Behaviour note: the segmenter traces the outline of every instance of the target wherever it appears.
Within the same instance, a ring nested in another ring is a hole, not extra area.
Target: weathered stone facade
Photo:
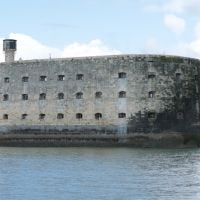
[[[77,58],[20,61],[9,63],[0,63],[0,133],[5,134],[62,134],[103,135],[113,135],[118,138],[123,137],[123,141],[132,134],[165,133],[165,132],[186,133],[197,130],[199,119],[199,101],[200,61],[195,59],[172,56],[146,55],[120,55],[116,56],[108,56]]]

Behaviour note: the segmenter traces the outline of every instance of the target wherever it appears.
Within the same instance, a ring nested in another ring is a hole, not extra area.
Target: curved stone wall
[[[196,59],[172,56],[146,55],[120,55],[116,56],[106,56],[79,58],[59,59],[20,61],[12,63],[0,63],[0,89],[1,93],[0,98],[0,131],[3,133],[7,132],[22,133],[32,132],[33,133],[51,133],[60,132],[73,134],[74,133],[94,133],[123,135],[127,134],[138,133],[185,132],[191,131],[195,127],[196,129],[199,119],[199,77],[200,61]]]

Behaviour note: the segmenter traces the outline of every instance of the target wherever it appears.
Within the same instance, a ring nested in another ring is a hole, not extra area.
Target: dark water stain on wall
[[[173,86],[166,88],[170,91],[172,91],[174,96],[166,99],[161,97],[163,102],[166,101],[165,109],[160,112],[155,111],[150,109],[141,110],[136,113],[132,113],[131,117],[128,120],[128,126],[127,133],[143,133],[178,132],[188,132],[191,130],[191,126],[199,120],[199,93],[197,88],[199,85],[199,80],[198,75],[194,76],[194,75],[187,74],[184,78],[183,75],[180,71],[175,72],[173,71],[174,75],[173,79]],[[169,105],[169,98],[172,103]],[[184,74],[186,69],[183,68]],[[180,69],[179,65],[177,69]]]

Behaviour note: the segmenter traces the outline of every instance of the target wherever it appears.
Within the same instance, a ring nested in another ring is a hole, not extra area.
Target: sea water
[[[200,149],[145,149],[123,148],[10,148],[0,147],[0,200],[77,200],[81,199],[86,200],[137,200],[157,199],[178,200],[191,199],[193,200],[200,199]]]

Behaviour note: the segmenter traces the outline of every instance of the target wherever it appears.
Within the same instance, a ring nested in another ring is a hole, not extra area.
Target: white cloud
[[[200,60],[200,38],[189,42],[182,42],[176,43],[169,48],[167,49],[165,49],[165,54],[171,55],[175,55],[188,57],[199,58]]]
[[[194,29],[194,35],[196,38],[200,38],[200,22],[197,22]]]
[[[31,59],[38,59],[49,58],[50,55],[52,58],[61,57],[71,57],[88,56],[105,55],[118,54],[122,53],[120,51],[112,48],[107,47],[100,39],[91,40],[90,42],[82,44],[82,43],[75,42],[71,44],[65,46],[64,49],[53,48],[43,44],[30,36],[23,34],[15,33],[11,33],[10,35],[9,33],[9,38],[18,40],[17,41],[17,48],[16,59],[17,61],[20,57],[24,60]],[[4,62],[4,56],[2,51],[0,49],[0,62]],[[2,42],[3,38],[0,38],[0,47],[2,50]]]
[[[199,14],[200,0],[164,0],[162,3],[146,5],[145,10],[156,12],[163,12],[178,13],[182,13],[186,12],[192,14]]]
[[[180,42],[170,45],[170,47],[166,48],[166,46],[162,47],[158,40],[154,37],[148,39],[145,45],[145,47],[143,51],[141,51],[141,53],[150,54],[158,54],[163,55],[161,54],[170,55],[174,55],[181,56],[199,58],[200,60],[200,35],[199,37],[191,41],[187,42]]]
[[[48,58],[49,56],[49,54],[51,54],[55,57],[61,55],[61,51],[58,49],[47,46],[41,43],[30,36],[22,34],[16,33],[11,33],[10,35],[9,33],[9,38],[18,40],[17,41],[17,50],[16,59],[19,59],[20,57],[25,60],[26,59],[34,59],[38,58],[39,59],[44,58]]]
[[[165,11],[177,13],[190,12],[191,14],[198,13],[199,13],[200,1],[200,0],[171,0],[164,4],[164,6],[163,6]]]
[[[162,0],[161,2],[157,1],[157,3],[153,4],[147,5],[145,10],[153,12],[159,12],[164,15],[164,23],[167,28],[173,32],[177,34],[181,34],[186,28],[186,20],[190,26],[194,26],[194,29],[188,29],[187,32],[187,39],[182,37],[176,38],[176,43],[172,44],[167,48],[169,49],[165,49],[166,54],[171,54],[192,57],[200,58],[200,20],[199,22],[200,14],[199,10],[200,6],[200,0]],[[180,16],[182,17],[176,17],[178,16],[176,15]],[[193,24],[196,23],[195,25]]]
[[[167,12],[178,13],[182,13],[184,10],[186,5],[185,5],[187,0],[170,0],[169,2],[168,0],[166,4],[165,2],[162,6],[162,10]]]
[[[196,54],[196,57],[197,55],[200,59],[200,38],[198,39],[197,39],[193,41],[188,44],[188,49],[195,54]]]
[[[185,20],[181,18],[171,14],[166,14],[168,15],[165,15],[164,19],[164,23],[167,28],[168,28],[173,32],[177,34],[181,34],[184,31],[185,27]]]
[[[200,22],[196,23],[196,24],[194,28],[194,33],[195,39],[189,43],[188,43],[187,47],[188,46],[189,51],[190,51],[192,52],[200,58]]]
[[[180,44],[176,44],[176,48],[174,48],[175,52],[176,52],[180,55],[189,56],[193,57],[200,58],[200,22],[198,22],[194,28],[194,39],[188,42],[184,42],[183,44],[183,42]]]
[[[87,56],[103,55],[116,54],[120,54],[122,53],[118,50],[113,49],[106,46],[101,40],[97,39],[96,39],[94,40],[93,40],[88,43],[83,44],[75,42],[75,43],[65,46],[64,50],[62,54],[62,57],[70,57]]]

